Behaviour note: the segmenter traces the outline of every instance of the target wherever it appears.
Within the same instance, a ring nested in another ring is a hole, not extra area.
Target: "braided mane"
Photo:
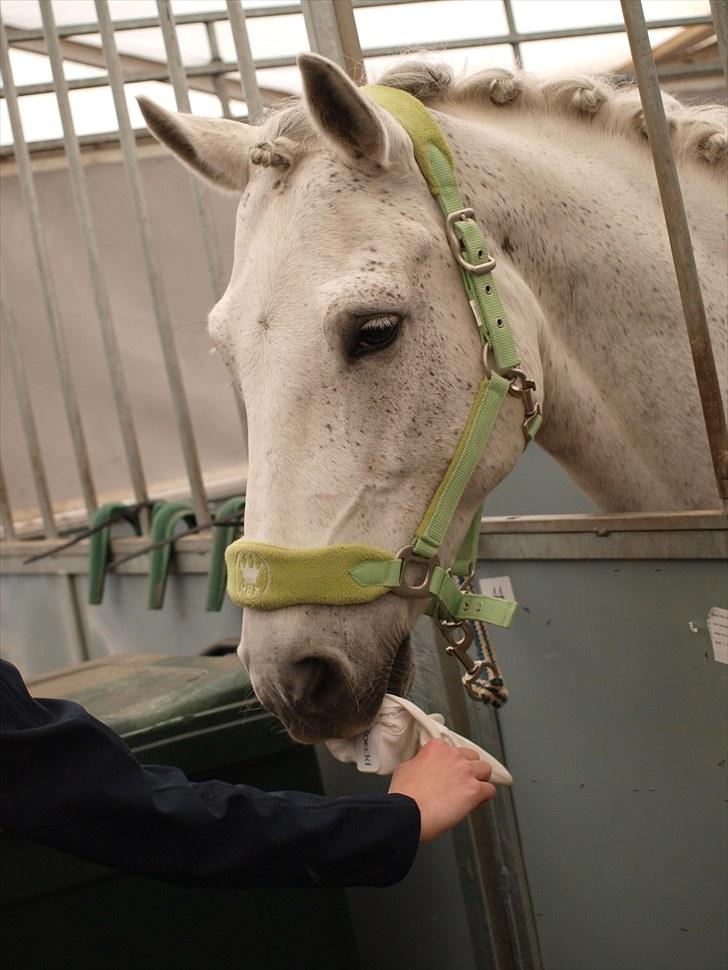
[[[394,66],[378,79],[377,83],[406,91],[428,104],[447,110],[448,104],[475,104],[486,110],[509,110],[547,113],[581,118],[587,123],[600,125],[605,132],[643,141],[647,138],[643,111],[636,85],[620,85],[603,77],[565,75],[540,79],[522,71],[514,72],[501,68],[489,68],[463,78],[456,78],[449,65],[409,59]],[[722,105],[685,105],[663,91],[663,99],[677,162],[695,160],[705,169],[725,169],[728,159],[728,110]],[[300,101],[272,111],[265,128],[267,140],[253,150],[251,161],[259,165],[286,165],[296,152],[295,143],[304,142],[314,134]]]
[[[520,110],[543,111],[554,114],[577,116],[601,124],[605,130],[628,137],[646,138],[646,127],[638,89],[633,85],[619,85],[605,78],[582,75],[566,75],[540,79],[524,72],[514,72],[500,68],[485,69],[465,78],[456,79],[449,65],[410,61],[396,65],[384,74],[378,83],[405,90],[427,103],[438,100],[500,108],[507,106]],[[728,159],[728,111],[721,105],[686,106],[664,91],[663,99],[676,157],[680,159],[696,158],[716,167]]]

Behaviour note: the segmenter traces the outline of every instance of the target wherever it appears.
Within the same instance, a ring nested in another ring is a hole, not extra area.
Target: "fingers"
[[[478,761],[480,760],[477,752],[469,748],[459,748],[457,749],[461,754],[461,755],[467,759],[467,760]]]
[[[492,768],[490,764],[484,761],[479,760],[472,766],[474,777],[483,782],[488,782],[492,773]]]

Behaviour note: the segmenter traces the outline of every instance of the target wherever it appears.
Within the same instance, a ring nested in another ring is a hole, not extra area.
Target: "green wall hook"
[[[111,528],[116,521],[126,521],[132,525],[137,535],[142,535],[138,515],[138,509],[130,509],[122,503],[112,502],[101,505],[91,517],[90,524],[91,529],[106,526],[91,534],[89,541],[89,582],[87,602],[91,605],[99,605],[102,601],[105,587],[106,569],[109,561]]]
[[[206,607],[206,611],[217,611],[221,609],[225,594],[227,574],[224,554],[227,547],[235,539],[238,526],[234,523],[223,525],[226,520],[243,514],[245,509],[245,496],[237,496],[227,500],[215,511],[215,519],[222,524],[213,527],[213,538],[212,542]]]
[[[196,520],[193,508],[189,502],[163,502],[154,507],[150,537],[153,544],[166,540],[172,540],[175,528],[179,521],[183,520],[190,526],[196,526]],[[164,545],[150,552],[150,562],[148,604],[148,609],[161,609],[163,605],[167,579],[171,558],[173,542],[167,541]]]

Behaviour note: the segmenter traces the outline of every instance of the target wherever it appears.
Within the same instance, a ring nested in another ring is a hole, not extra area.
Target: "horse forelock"
[[[522,71],[514,72],[501,68],[488,68],[458,79],[448,65],[410,59],[398,64],[382,74],[377,83],[409,92],[427,104],[447,113],[448,105],[478,105],[486,112],[507,110],[554,115],[572,119],[578,124],[598,125],[608,134],[645,146],[647,138],[643,111],[637,86],[617,82],[605,77],[571,74],[539,78]],[[726,107],[718,104],[685,105],[663,91],[663,99],[677,161],[698,163],[704,171],[725,169],[728,159],[728,116]],[[251,162],[260,165],[292,165],[297,153],[319,141],[303,104],[295,100],[274,109],[263,124],[261,143],[251,151]]]

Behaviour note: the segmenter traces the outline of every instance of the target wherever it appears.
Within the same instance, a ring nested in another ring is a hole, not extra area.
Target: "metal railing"
[[[49,0],[41,0],[42,29],[16,29],[0,26],[0,54],[5,98],[12,131],[14,155],[78,473],[87,516],[97,508],[97,496],[39,209],[31,152],[24,136],[20,106],[21,98],[47,91],[55,93],[63,129],[63,144],[75,207],[92,285],[94,301],[134,498],[142,506],[149,497],[99,252],[81,155],[81,141],[75,132],[68,92],[106,85],[112,94],[118,128],[113,137],[121,146],[168,387],[171,395],[189,489],[198,523],[209,522],[208,500],[172,326],[171,315],[154,246],[137,151],[137,133],[132,129],[125,98],[125,85],[152,78],[170,82],[179,110],[190,111],[189,89],[204,82],[219,99],[223,115],[231,115],[231,99],[245,105],[250,120],[259,121],[268,97],[258,81],[258,73],[267,67],[293,64],[292,56],[253,60],[247,28],[248,20],[273,16],[303,16],[311,48],[332,58],[358,80],[366,78],[365,60],[409,49],[404,45],[360,49],[354,11],[365,8],[409,3],[413,0],[310,0],[273,7],[243,7],[240,0],[227,0],[227,10],[174,15],[169,0],[157,0],[157,16],[113,21],[106,0],[95,0],[97,20],[57,27]],[[625,24],[526,32],[518,32],[510,0],[501,0],[508,29],[504,34],[447,41],[449,48],[511,45],[515,64],[522,61],[524,44],[549,39],[590,36],[627,30],[658,176],[720,495],[728,500],[728,453],[725,418],[690,239],[647,30],[710,24],[710,16],[645,22],[640,2],[622,0]],[[56,520],[7,291],[3,285],[3,326],[15,380],[18,404],[45,536],[52,540],[60,531]],[[225,283],[207,189],[194,179],[190,180],[213,293],[220,297]],[[9,50],[24,47],[47,54],[54,79],[50,83],[15,86]],[[117,33],[141,28],[161,31],[166,63],[130,58],[117,50]],[[205,25],[211,61],[191,68],[183,64],[176,28],[188,24]],[[102,76],[66,81],[63,60],[82,58],[106,67]],[[236,54],[235,62],[221,62],[214,26],[228,23]],[[714,3],[715,27],[722,58],[726,51],[724,7]],[[2,482],[4,535],[17,532],[4,482]],[[90,34],[101,35],[100,48],[88,48],[69,39]],[[235,397],[244,430],[245,418],[241,400]]]
[[[245,21],[274,17],[303,16],[312,50],[323,52],[360,78],[364,61],[412,51],[413,45],[406,43],[359,48],[353,12],[360,9],[434,2],[439,0],[310,0],[276,6],[243,8],[238,0],[229,0],[226,11],[212,11],[174,15],[175,28],[198,23],[206,28],[210,57],[208,63],[185,66],[185,74],[189,88],[217,94],[224,116],[230,117],[230,98],[243,101],[247,109],[236,117],[256,123],[265,104],[274,103],[286,95],[257,85],[256,73],[295,65],[294,54],[253,59]],[[625,26],[621,23],[546,30],[522,31],[517,29],[511,0],[500,0],[508,28],[504,33],[447,39],[443,44],[449,50],[483,48],[506,45],[512,48],[515,66],[522,67],[524,45],[552,40],[577,39],[625,32]],[[67,60],[102,67],[106,65],[99,49],[67,39],[99,34],[98,22],[83,22],[55,28],[62,52]],[[126,84],[170,80],[169,64],[147,57],[122,55]],[[7,28],[8,43],[14,48],[46,53],[44,29]],[[657,73],[661,80],[714,75],[721,65],[717,62],[676,67],[660,66]],[[114,21],[114,32],[137,30],[164,30],[163,15]],[[711,16],[654,19],[647,24],[649,30],[711,25]],[[221,61],[215,25],[229,24],[236,51],[236,61]],[[66,81],[68,90],[75,91],[109,86],[108,73]],[[18,98],[55,92],[55,81],[18,85],[14,91]],[[55,139],[30,145],[40,151],[63,148],[63,140]],[[435,38],[417,43],[416,49],[442,49],[443,41]],[[13,153],[11,146],[1,146],[0,156]],[[102,133],[98,140],[107,141],[115,137]],[[95,136],[86,136],[81,143],[92,143]],[[719,12],[722,4],[715,2],[715,9]]]

